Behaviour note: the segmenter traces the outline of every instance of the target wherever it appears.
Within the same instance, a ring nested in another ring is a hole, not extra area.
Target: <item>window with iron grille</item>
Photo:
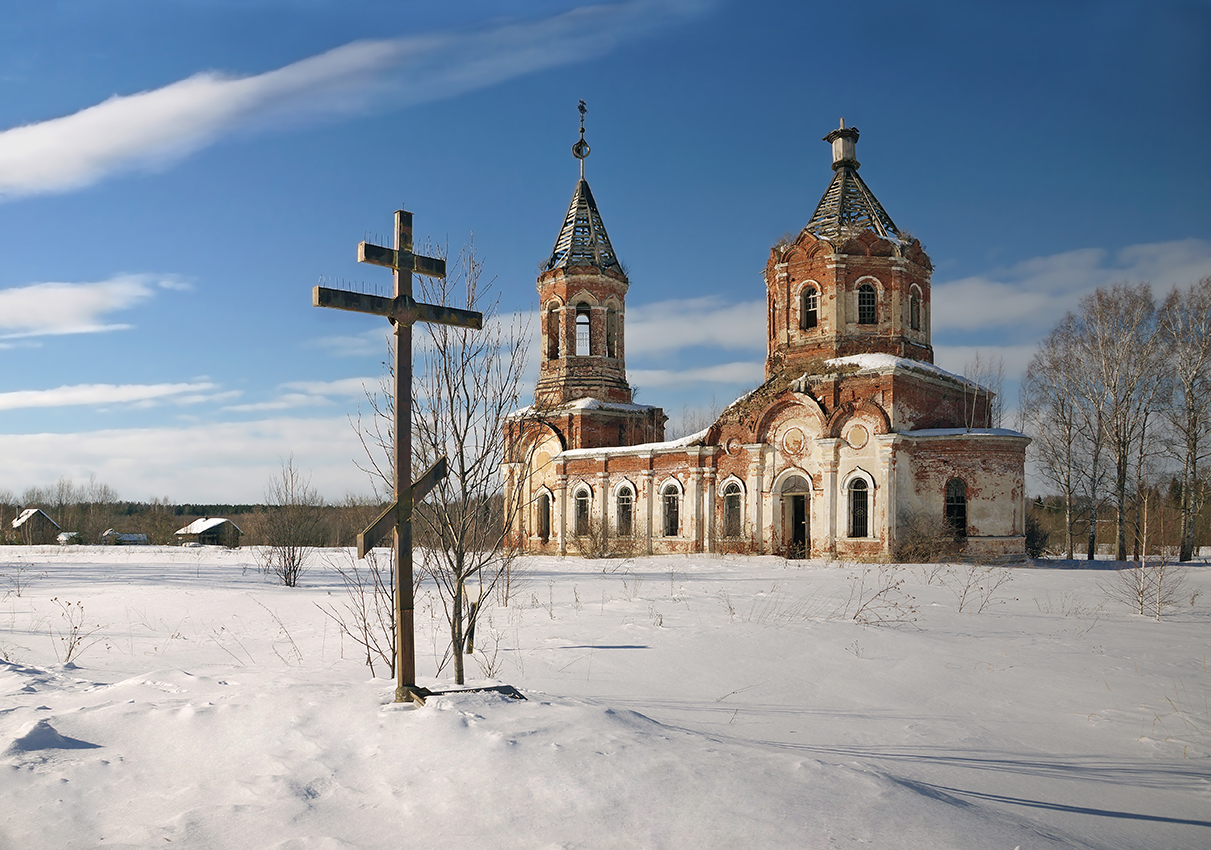
[[[875,287],[869,284],[862,284],[858,290],[858,324],[877,324],[877,312],[876,305],[877,295]]]
[[[850,537],[857,538],[863,538],[869,536],[869,525],[868,521],[869,507],[869,497],[867,481],[859,478],[854,480],[850,485],[849,499],[850,503]]]

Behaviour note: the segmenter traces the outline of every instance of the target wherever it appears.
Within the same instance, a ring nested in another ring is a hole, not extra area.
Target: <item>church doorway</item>
[[[780,489],[782,498],[784,538],[783,543],[788,557],[798,559],[810,557],[810,483],[802,476],[795,475],[788,478],[783,482]]]

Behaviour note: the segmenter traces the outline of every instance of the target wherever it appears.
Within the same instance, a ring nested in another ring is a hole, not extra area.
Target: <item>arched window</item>
[[[945,519],[953,534],[959,538],[965,538],[967,534],[967,490],[965,480],[953,478],[946,483],[945,508]]]
[[[876,307],[877,295],[875,287],[870,284],[862,284],[858,289],[858,324],[877,324],[877,311]]]
[[[911,330],[918,331],[921,329],[921,295],[918,289],[914,286],[910,292],[909,301],[909,324]]]
[[[618,317],[618,311],[611,307],[607,310],[606,317],[606,356],[612,358],[618,358],[618,335],[617,331]]]
[[[857,538],[864,538],[869,536],[869,497],[867,481],[856,477],[849,486],[850,528],[850,537]]]
[[[560,356],[560,312],[558,308],[554,306],[548,309],[547,318],[547,330],[548,352],[549,359],[558,359]]]
[[[586,304],[581,304],[576,307],[576,356],[588,356],[591,352],[591,339],[590,308]]]
[[[633,536],[634,493],[629,486],[623,486],[618,491],[616,497],[616,534],[621,537],[629,537]]]
[[[741,536],[742,530],[742,493],[739,484],[733,481],[726,485],[723,492],[723,537],[728,538],[737,538]]]
[[[668,537],[679,536],[679,503],[680,495],[676,486],[670,483],[663,488],[662,493],[663,521],[662,527],[663,536]]]
[[[809,285],[804,288],[801,295],[800,328],[806,330],[812,329],[818,326],[819,297],[816,289]]]
[[[551,500],[549,494],[543,493],[539,495],[538,504],[538,516],[537,529],[540,540],[544,543],[548,542],[550,538],[551,520]]]
[[[587,488],[582,488],[576,492],[574,499],[574,534],[578,536],[586,536],[589,532],[591,494]]]

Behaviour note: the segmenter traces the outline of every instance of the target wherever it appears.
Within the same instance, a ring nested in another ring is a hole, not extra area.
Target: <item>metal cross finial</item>
[[[589,155],[591,150],[584,138],[584,117],[587,112],[587,108],[584,101],[580,100],[578,105],[578,109],[580,114],[580,140],[572,146],[573,155],[580,161],[580,178],[584,180],[584,160]]]

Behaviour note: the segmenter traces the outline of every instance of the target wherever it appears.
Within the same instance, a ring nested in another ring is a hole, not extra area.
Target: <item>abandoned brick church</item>
[[[529,552],[576,553],[579,542],[602,533],[632,539],[635,553],[745,552],[832,558],[888,558],[907,523],[924,514],[946,518],[974,557],[1012,556],[1024,552],[1024,462],[1027,436],[990,426],[992,398],[986,389],[932,365],[930,262],[919,241],[899,231],[859,175],[855,149],[859,132],[842,124],[824,139],[832,145],[832,180],[807,224],[793,241],[773,246],[764,272],[768,307],[765,383],[728,406],[711,428],[682,439],[665,442],[663,410],[633,403],[625,365],[625,303],[628,285],[584,175],[584,129],[572,152],[580,161],[580,178],[554,249],[537,280],[541,322],[541,363],[534,404],[507,420],[506,492],[518,501],[511,528],[515,541]]]

